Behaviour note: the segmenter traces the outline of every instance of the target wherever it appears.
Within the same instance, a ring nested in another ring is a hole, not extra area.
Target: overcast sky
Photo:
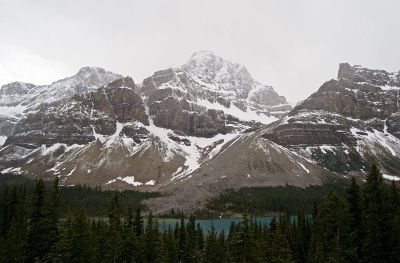
[[[98,0],[25,0],[0,0],[0,85],[16,80],[44,84],[74,74],[83,66],[100,66],[117,73],[132,76],[137,83],[158,70],[183,64],[195,50],[212,50],[215,54],[246,66],[256,80],[273,86],[282,95],[292,102],[306,98],[324,82],[336,76],[339,62],[344,62],[393,71],[400,70],[400,1],[396,0],[287,0],[233,1],[201,0],[197,1],[181,0],[102,1]]]

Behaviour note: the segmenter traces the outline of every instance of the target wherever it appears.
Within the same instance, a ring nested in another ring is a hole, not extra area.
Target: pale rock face
[[[206,51],[201,51],[193,54],[189,60],[182,68],[192,79],[200,84],[204,84],[212,89],[221,90],[227,92],[231,92],[239,98],[246,98],[249,91],[254,87],[254,81],[246,68],[238,64],[228,61],[216,56],[212,52]]]

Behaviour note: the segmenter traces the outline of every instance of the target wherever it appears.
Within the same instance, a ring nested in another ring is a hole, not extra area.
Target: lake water
[[[238,223],[243,219],[237,218],[228,219],[230,218],[224,218],[222,219],[214,219],[200,220],[196,220],[196,224],[199,223],[202,228],[204,233],[205,233],[210,230],[212,225],[213,225],[217,232],[223,232],[228,233],[229,231],[230,226],[232,222],[237,223]],[[168,227],[174,228],[176,224],[176,223],[180,224],[180,219],[167,219],[159,218],[158,220],[160,227],[160,229],[168,229]],[[269,225],[273,217],[256,217],[255,220],[263,225],[265,224]],[[185,219],[185,223],[189,222]]]

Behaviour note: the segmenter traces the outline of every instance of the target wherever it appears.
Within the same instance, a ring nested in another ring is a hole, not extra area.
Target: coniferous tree
[[[268,260],[267,262],[276,263],[290,263],[294,262],[293,259],[292,253],[290,249],[289,243],[285,235],[282,233],[281,228],[278,224],[276,228],[273,232],[272,232],[270,245],[269,250],[270,250]]]
[[[31,215],[29,219],[28,231],[27,244],[27,260],[31,262],[37,261],[37,260],[41,261],[45,256],[50,249],[49,244],[47,237],[47,228],[45,214],[45,187],[43,179],[37,180],[32,194]]]
[[[59,181],[57,177],[54,181],[52,191],[45,205],[43,210],[44,216],[44,220],[43,224],[46,229],[45,230],[47,237],[47,246],[49,251],[54,250],[58,241],[59,235],[59,230],[58,226],[59,218],[59,188],[58,183]]]
[[[2,258],[7,259],[7,262],[21,262],[25,261],[26,251],[26,240],[27,222],[25,202],[25,194],[23,190],[13,186],[9,195],[8,212],[9,227],[2,240],[5,244],[3,252],[1,256]]]
[[[385,194],[382,174],[381,173],[376,165],[372,165],[366,180],[363,190],[363,214],[365,234],[365,238],[363,244],[363,252],[365,261],[369,262],[380,263],[388,262],[388,247],[386,247],[386,239],[388,234],[387,223],[385,216],[385,205],[384,207]]]
[[[185,231],[187,236],[185,240],[186,242],[183,255],[183,262],[189,263],[194,262],[198,262],[200,261],[199,254],[200,256],[197,239],[196,227],[195,216],[191,215],[188,222],[186,226],[186,231]]]
[[[362,237],[363,229],[362,213],[361,194],[360,189],[354,177],[352,177],[350,186],[347,191],[347,197],[349,216],[349,242],[347,250],[349,261],[354,263],[359,262],[363,254],[361,252],[363,241],[363,235]]]
[[[220,244],[218,240],[217,234],[213,225],[211,225],[211,229],[210,230],[206,236],[205,245],[204,258],[204,262],[215,263],[223,262],[221,257]]]
[[[54,253],[50,253],[48,262],[62,262],[81,263],[85,263],[94,262],[93,254],[92,242],[90,238],[90,225],[88,220],[82,207],[78,206],[74,210],[71,216],[63,225],[62,230],[63,230],[60,234],[60,238],[55,249]]]
[[[157,219],[156,221],[155,219],[154,221],[152,213],[150,212],[145,229],[144,238],[144,252],[143,250],[144,258],[144,262],[149,263],[161,262],[160,261],[160,253],[161,249],[160,245],[160,236]]]
[[[135,216],[133,223],[134,230],[136,234],[137,237],[141,236],[143,232],[143,218],[141,214],[141,209],[139,208],[137,208]]]
[[[184,216],[182,212],[181,217],[180,225],[177,230],[178,230],[178,262],[183,262],[186,243],[186,231],[185,227]]]
[[[399,197],[398,190],[394,181],[393,180],[390,189],[389,199],[387,203],[389,207],[387,212],[390,216],[385,217],[390,220],[389,223],[389,239],[386,245],[390,246],[388,253],[388,262],[400,262],[400,214]]]
[[[307,256],[308,246],[309,242],[307,230],[307,224],[304,212],[303,210],[300,210],[297,216],[297,222],[293,224],[293,233],[295,241],[294,242],[294,260],[297,262],[306,262]]]
[[[108,236],[109,230],[109,226],[107,222],[103,220],[95,220],[97,221],[92,222],[91,230],[92,234],[93,252],[94,263],[95,261],[96,263],[103,262],[110,262],[108,257],[105,256],[105,254],[109,249]]]
[[[349,228],[348,225],[348,212],[345,200],[341,198],[334,193],[330,193],[326,198],[318,211],[318,214],[315,220],[312,234],[311,257],[313,262],[324,262],[336,256],[332,255],[339,253],[331,249],[335,247],[340,250],[343,255],[343,248],[347,246]]]
[[[123,226],[122,238],[123,242],[122,253],[122,261],[125,262],[131,262],[134,260],[136,243],[137,237],[136,238],[136,233],[134,227],[134,218],[131,206],[128,206],[125,219]]]
[[[116,192],[111,203],[110,209],[108,214],[109,224],[108,236],[107,238],[108,252],[106,256],[110,262],[119,262],[122,257],[122,248],[123,242],[122,227],[121,216],[122,210],[119,201],[119,196]]]

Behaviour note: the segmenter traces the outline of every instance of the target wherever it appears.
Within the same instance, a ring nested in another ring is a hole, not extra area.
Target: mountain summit
[[[300,155],[332,171],[351,174],[365,172],[369,163],[374,162],[380,164],[386,174],[387,179],[400,174],[400,73],[392,73],[382,70],[373,70],[344,63],[339,65],[338,78],[324,83],[319,90],[293,109],[290,113],[265,134],[265,137],[296,152]]]
[[[158,71],[138,84],[132,79],[97,68],[83,68],[75,75],[46,86],[18,83],[6,85],[0,92],[0,102],[12,98],[15,103],[2,105],[1,133],[0,168],[3,173],[17,173],[29,176],[43,175],[48,178],[59,177],[62,185],[84,184],[109,189],[134,189],[163,192],[163,197],[147,201],[156,211],[165,211],[176,206],[191,210],[199,202],[228,188],[286,185],[305,186],[346,179],[350,175],[363,175],[369,163],[376,162],[383,168],[385,179],[397,179],[400,172],[400,95],[399,74],[365,68],[344,63],[340,65],[337,79],[327,81],[312,95],[292,109],[272,87],[258,83],[244,67],[219,57],[208,51],[195,52],[185,65]]]

